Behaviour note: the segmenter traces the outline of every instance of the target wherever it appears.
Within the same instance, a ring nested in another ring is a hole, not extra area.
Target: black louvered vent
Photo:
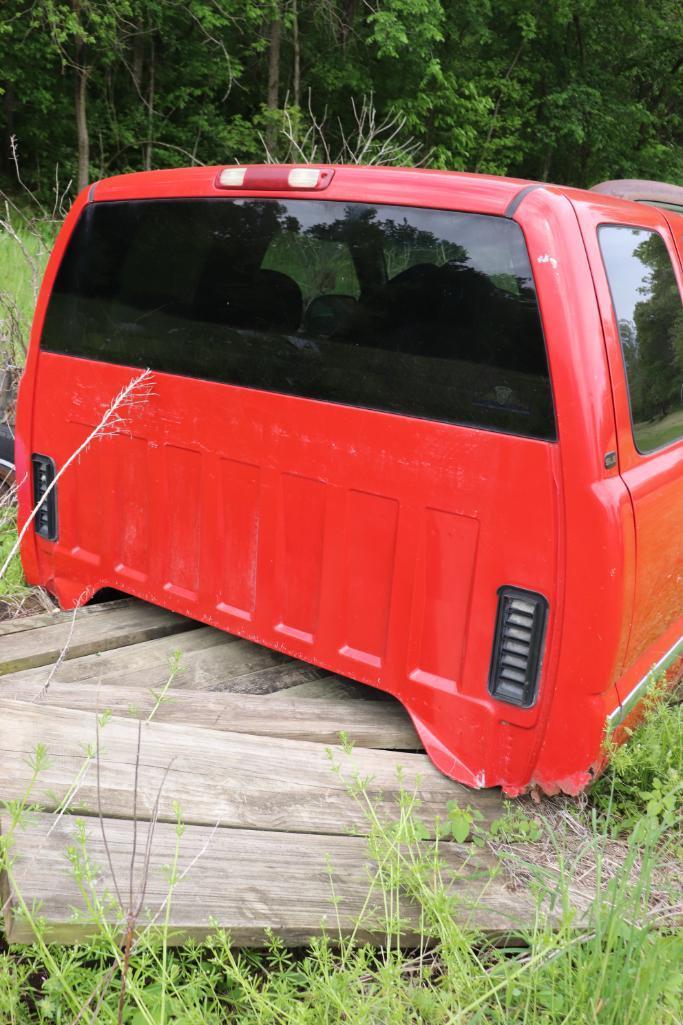
[[[546,599],[542,595],[512,587],[502,587],[499,592],[499,601],[493,655],[489,680],[489,691],[497,699],[523,707],[530,707],[536,700],[543,651],[548,605]]]
[[[56,471],[54,462],[49,456],[34,454],[32,458],[33,474],[33,494],[34,506],[38,504],[45,495],[54,480]],[[36,533],[48,540],[53,541],[57,539],[57,516],[56,487],[55,485],[37,511],[34,522]]]

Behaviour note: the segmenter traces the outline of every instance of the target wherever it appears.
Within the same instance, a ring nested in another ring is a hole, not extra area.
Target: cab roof
[[[316,164],[312,166],[333,174],[324,189],[294,189],[287,185],[287,175],[293,168],[312,165],[265,165],[249,164],[248,169],[267,171],[271,177],[279,168],[282,172],[282,184],[259,190],[247,187],[226,188],[218,185],[219,174],[231,165],[161,170],[131,173],[104,179],[90,186],[88,200],[95,202],[141,199],[257,196],[355,202],[367,202],[458,210],[511,217],[527,193],[539,188],[563,196],[575,204],[600,202],[602,206],[612,206],[623,214],[641,204],[628,199],[554,184],[499,176],[452,171],[371,166]]]

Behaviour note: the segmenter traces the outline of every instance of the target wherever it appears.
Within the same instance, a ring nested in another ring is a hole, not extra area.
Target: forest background
[[[357,159],[502,174],[587,186],[609,177],[639,177],[683,181],[683,4],[678,0],[345,0],[2,0],[0,7],[0,185],[15,187],[18,163],[23,181],[41,197],[57,192],[68,200],[87,182],[120,172],[169,166],[273,160]]]

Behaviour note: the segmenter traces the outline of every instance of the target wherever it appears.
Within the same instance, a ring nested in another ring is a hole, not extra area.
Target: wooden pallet
[[[237,944],[259,944],[268,928],[292,944],[326,932],[349,935],[363,909],[361,936],[380,940],[383,934],[378,893],[372,882],[376,868],[368,852],[369,802],[380,817],[396,817],[402,792],[419,794],[421,820],[428,824],[446,815],[450,801],[474,807],[488,823],[501,813],[498,791],[471,791],[441,775],[426,758],[409,718],[398,703],[371,689],[142,602],[127,599],[68,613],[45,614],[0,625],[0,749],[3,753],[2,799],[9,801],[28,798],[41,809],[13,827],[8,813],[0,818],[3,834],[11,837],[13,868],[2,880],[7,938],[12,942],[30,941],[32,929],[24,910],[36,909],[54,941],[78,941],[94,930],[84,894],[74,877],[73,862],[82,841],[94,870],[91,897],[113,921],[130,898],[146,884],[140,926],[160,920],[168,890],[167,867],[178,844],[177,818],[184,824],[170,918],[176,942],[208,934],[216,923],[228,929]],[[499,932],[514,932],[532,920],[535,904],[529,895],[512,889],[492,854],[468,844],[440,843],[443,870],[464,925]],[[406,943],[417,933],[418,911],[409,901],[404,903]],[[33,779],[36,751],[47,753],[47,766]],[[365,779],[365,798],[354,793],[354,780]],[[576,894],[578,911],[588,908],[588,895]]]

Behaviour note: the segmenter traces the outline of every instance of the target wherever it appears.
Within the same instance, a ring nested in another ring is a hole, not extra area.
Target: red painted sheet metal
[[[512,794],[536,784],[576,793],[599,765],[606,717],[618,706],[618,694],[647,663],[657,661],[664,638],[649,634],[637,658],[629,648],[632,620],[638,630],[653,580],[636,565],[636,521],[665,513],[656,492],[640,514],[632,498],[637,482],[605,466],[605,453],[622,449],[619,388],[604,314],[595,298],[601,287],[576,219],[588,195],[546,186],[529,192],[514,213],[527,239],[548,347],[560,442],[552,443],[157,373],[149,400],[135,409],[122,429],[99,438],[60,483],[60,539],[53,545],[28,534],[22,554],[29,579],[49,585],[71,606],[102,586],[113,586],[394,693],[408,708],[432,758],[443,771],[473,786],[501,784]],[[24,473],[30,451],[49,451],[59,466],[79,446],[120,389],[139,371],[38,351],[39,336],[52,279],[84,195],[59,236],[39,301],[19,409],[18,448]],[[539,591],[549,600],[550,614],[539,700],[530,710],[492,700],[487,687],[498,591],[504,583]],[[400,203],[503,214],[526,183],[438,172],[338,168],[324,198]],[[215,168],[124,176],[96,184],[94,202],[136,197],[214,195]],[[633,217],[633,203],[604,199],[610,218]],[[680,476],[678,445],[672,467],[658,466],[658,474]],[[30,510],[30,487],[21,489],[21,516]],[[681,621],[674,607],[667,643]]]
[[[39,541],[41,577],[50,576],[65,605],[77,600],[85,589],[113,586],[396,693],[439,744],[458,754],[469,783],[485,782],[480,760],[482,747],[494,751],[497,710],[486,689],[498,587],[502,579],[542,590],[555,606],[558,450],[556,445],[155,373],[152,397],[132,415],[127,431],[98,439],[73,473],[60,482],[60,510],[65,509],[57,544]],[[37,374],[35,447],[49,450],[59,466],[81,442],[134,371],[43,352]],[[511,709],[523,744],[539,709]]]
[[[335,171],[333,179],[322,195],[325,200],[356,201],[453,209],[502,215],[514,197],[529,182],[492,176],[439,171],[373,167],[353,167],[332,165]],[[96,183],[92,190],[92,197],[95,202],[141,198],[164,198],[210,196],[268,196],[311,199],[309,190],[275,189],[264,192],[242,189],[227,190],[216,186],[217,169],[212,167],[180,170],[142,172],[110,178]]]
[[[679,289],[683,290],[683,273],[670,225],[683,225],[683,218],[672,215],[643,203],[626,204],[626,211],[616,209],[597,195],[591,194],[591,199],[580,204],[578,214],[593,274],[609,362],[615,410],[620,471],[632,502],[637,544],[632,623],[624,667],[626,671],[644,657],[653,664],[662,653],[659,649],[671,630],[680,638],[683,634],[683,441],[674,442],[657,451],[643,454],[638,451],[634,440],[627,383],[619,336],[608,283],[597,239],[597,229],[604,224],[622,223],[658,232],[667,246],[678,281]],[[622,701],[628,695],[628,684],[623,680],[619,686]]]

